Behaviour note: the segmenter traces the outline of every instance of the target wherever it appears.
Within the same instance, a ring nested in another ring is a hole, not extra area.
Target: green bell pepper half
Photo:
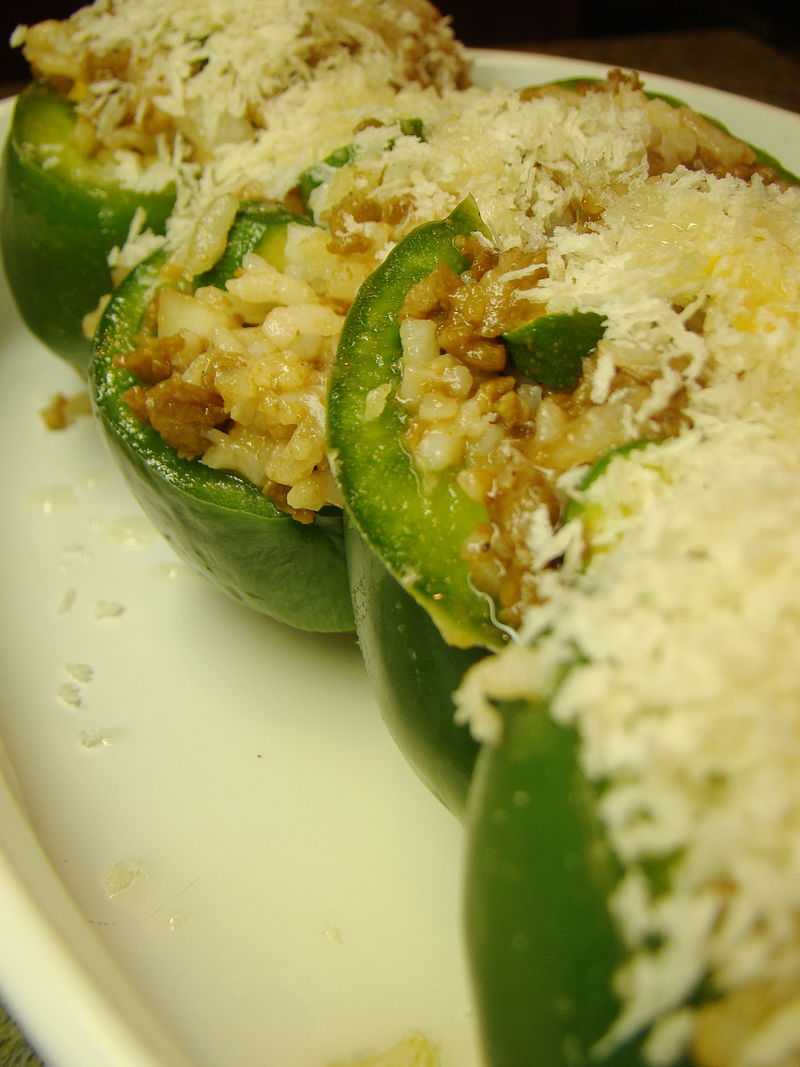
[[[487,653],[481,648],[462,649],[446,645],[426,611],[410,596],[387,570],[345,515],[345,541],[358,641],[383,721],[407,760],[431,792],[459,819],[463,818],[468,789],[479,747],[466,728],[456,723],[453,695],[467,669]]]
[[[329,438],[335,470],[349,514],[366,541],[401,584],[426,609],[448,642],[461,646],[500,646],[504,636],[493,621],[492,606],[471,585],[467,564],[459,556],[459,546],[485,515],[483,506],[470,499],[451,478],[444,478],[428,491],[422,491],[413,463],[401,443],[407,416],[390,397],[377,415],[368,415],[368,399],[373,390],[390,386],[393,391],[400,381],[402,348],[398,318],[408,290],[443,262],[459,273],[470,265],[456,245],[456,238],[485,229],[473,200],[462,203],[446,220],[420,225],[402,240],[362,285],[344,324],[333,367],[328,408]]]
[[[619,1047],[601,1045],[622,1008],[611,981],[626,952],[607,902],[622,873],[597,816],[597,792],[580,767],[577,734],[552,720],[547,705],[518,704],[502,706],[504,729],[499,743],[480,748],[464,806],[463,795],[454,810],[463,818],[468,841],[464,888],[466,939],[486,1067],[644,1067],[644,1032]],[[399,611],[397,625],[366,619],[367,666],[378,679],[382,704],[407,719],[389,727],[411,759],[432,722],[449,721],[453,707],[450,685],[462,651],[447,642],[497,644],[486,633],[492,618],[477,609],[457,556],[462,534],[476,514],[450,483],[427,498],[400,443],[404,427],[403,413],[389,399],[378,417],[365,417],[370,391],[398,381],[401,354],[397,317],[408,289],[443,261],[458,273],[466,268],[453,242],[474,207],[466,204],[449,221],[420,228],[398,246],[362,290],[341,339],[329,412],[332,441],[349,514],[370,549],[436,625],[431,629],[406,625]],[[613,458],[656,442],[637,441],[610,452],[590,467],[582,488],[599,478]],[[430,666],[429,686],[409,685],[404,672],[420,655]],[[798,185],[798,178],[768,154],[754,147],[758,164],[771,167],[784,182]],[[601,336],[601,316],[596,316],[585,344],[577,344],[569,357],[574,365]],[[380,597],[352,562],[353,578],[364,585],[356,595],[358,627],[367,596]],[[547,364],[526,368],[524,350],[518,358],[520,372],[545,376],[548,388],[570,388],[550,377]],[[598,517],[576,500],[563,518],[582,518],[590,531]],[[535,332],[525,325],[517,338],[538,356]],[[440,671],[449,679],[443,695],[434,675]],[[405,706],[406,686],[421,706]],[[693,1067],[689,1054],[674,1067]],[[386,664],[403,663],[394,676]]]
[[[349,514],[368,544],[402,586],[425,608],[448,643],[462,647],[501,648],[509,634],[497,621],[493,602],[475,588],[460,548],[470,533],[487,518],[485,507],[462,491],[454,472],[446,471],[424,487],[402,440],[409,415],[394,398],[402,373],[400,313],[409,290],[442,263],[461,274],[471,265],[456,240],[477,232],[488,235],[474,201],[468,197],[447,219],[419,226],[398,243],[380,267],[362,284],[343,328],[332,373],[328,407],[329,435],[335,470]],[[501,336],[512,364],[521,372],[553,390],[573,387],[580,375],[583,359],[594,350],[605,329],[605,317],[595,312],[574,312],[544,315]],[[390,390],[378,415],[371,411],[369,397],[379,390]]]
[[[10,130],[4,149],[0,177],[0,246],[11,291],[24,323],[41,342],[85,374],[91,352],[91,342],[84,334],[82,320],[113,287],[107,255],[126,241],[136,210],[144,210],[147,228],[162,234],[176,197],[173,184],[153,192],[140,192],[119,183],[103,163],[85,158],[70,141],[76,119],[73,105],[46,84],[35,82],[16,99]]]
[[[133,348],[147,307],[155,291],[166,283],[161,272],[168,254],[162,248],[132,272],[112,295],[96,333],[90,376],[94,408],[109,448],[144,511],[183,559],[237,601],[295,628],[321,632],[350,632],[354,627],[346,568],[341,510],[327,507],[311,524],[301,524],[279,509],[259,488],[235,473],[211,469],[198,460],[182,459],[151,427],[140,423],[122,396],[137,380],[131,372],[115,366],[115,355]],[[214,268],[194,280],[194,284],[223,284],[247,251],[258,250],[279,266],[287,223],[311,224],[276,206],[251,204],[243,206],[231,231],[226,253]]]

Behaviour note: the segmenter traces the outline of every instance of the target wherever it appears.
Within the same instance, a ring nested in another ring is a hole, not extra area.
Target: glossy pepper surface
[[[217,586],[242,603],[293,627],[320,632],[349,631],[354,627],[346,569],[341,511],[330,507],[317,515],[312,523],[302,524],[278,508],[258,487],[234,473],[211,469],[198,460],[181,458],[151,427],[142,423],[123,399],[126,391],[137,382],[134,374],[115,365],[115,356],[133,348],[151,298],[159,287],[168,284],[162,271],[168,255],[162,249],[134,270],[112,296],[97,332],[91,369],[92,391],[96,412],[109,447],[143,508],[179,554]],[[247,252],[257,250],[265,257],[280,258],[286,226],[292,221],[308,225],[308,221],[271,205],[253,204],[244,206],[232,228],[225,254],[214,268],[194,280],[194,285],[223,284]]]
[[[570,1067],[580,1064],[602,1067],[643,1067],[642,1035],[624,1044],[604,1046],[604,1040],[620,1009],[611,980],[624,955],[624,946],[608,905],[620,874],[597,817],[597,788],[584,778],[578,759],[578,740],[574,731],[553,721],[545,704],[517,703],[503,706],[503,740],[484,748],[479,757],[468,804],[465,885],[466,938],[486,1060],[489,1067]],[[675,1067],[692,1067],[690,1058]]]

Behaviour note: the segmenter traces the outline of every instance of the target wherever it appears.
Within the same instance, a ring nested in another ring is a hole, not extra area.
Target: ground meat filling
[[[657,372],[652,368],[616,370],[599,396],[596,383],[599,354],[586,356],[578,387],[568,391],[552,390],[520,374],[510,362],[501,336],[545,313],[537,298],[537,285],[546,275],[543,250],[513,249],[498,253],[474,236],[461,242],[461,249],[472,258],[472,267],[461,277],[443,264],[409,291],[400,318],[405,351],[402,383],[397,396],[409,414],[403,441],[424,482],[457,468],[457,482],[466,493],[484,504],[488,519],[461,545],[476,587],[493,598],[505,625],[517,626],[526,605],[538,601],[537,584],[542,568],[529,544],[531,515],[542,508],[553,526],[562,521],[566,498],[558,479],[572,468],[593,463],[614,449],[641,439],[660,439],[677,434],[684,422],[685,393],[680,389],[644,418],[639,414],[652,400],[652,385]]]
[[[413,197],[409,194],[385,202],[381,203],[368,197],[350,195],[342,199],[331,211],[322,213],[321,220],[328,228],[330,235],[328,250],[337,254],[370,253],[388,240],[393,227],[399,226],[409,215],[413,207]],[[365,228],[364,223],[373,225]]]
[[[558,479],[573,467],[592,465],[613,450],[642,439],[657,440],[676,435],[684,423],[683,406],[686,395],[679,391],[665,408],[644,422],[637,414],[651,395],[647,384],[622,371],[615,374],[611,389],[614,400],[597,404],[591,397],[596,358],[586,359],[583,378],[575,392],[564,394],[543,392],[542,399],[532,418],[493,452],[491,465],[479,473],[485,484],[491,474],[491,486],[482,496],[489,518],[462,547],[462,554],[469,562],[476,586],[491,595],[499,606],[502,621],[517,627],[527,606],[540,600],[539,584],[543,566],[529,542],[532,512],[543,507],[552,526],[556,527],[563,522],[566,499]],[[559,566],[559,559],[545,561],[544,568]]]
[[[339,502],[324,450],[324,434],[307,434],[301,425],[303,414],[292,413],[282,419],[279,413],[262,434],[245,437],[244,446],[253,459],[237,469],[236,447],[243,434],[243,427],[232,416],[233,404],[222,396],[216,385],[216,375],[223,372],[224,359],[212,358],[202,380],[195,382],[182,377],[196,362],[206,358],[209,352],[202,338],[186,333],[164,337],[142,336],[137,347],[116,357],[115,365],[132,371],[141,381],[123,394],[122,399],[143,424],[151,426],[180,457],[191,460],[212,457],[215,447],[221,452],[221,461],[208,464],[236,471],[260,486],[265,494],[283,511],[304,524],[313,522],[317,511],[329,503]],[[316,483],[315,488],[322,486],[322,494],[316,492],[312,507],[297,507],[291,496],[294,485],[268,476],[262,467],[268,465],[274,470],[288,468],[275,453],[284,450],[302,454],[296,482]],[[259,462],[260,445],[268,441],[274,446],[265,465]],[[316,439],[311,443],[297,444],[303,437]]]
[[[171,446],[183,459],[194,459],[203,454],[210,444],[208,430],[223,427],[231,420],[222,398],[215,389],[182,380],[180,373],[188,364],[186,356],[189,345],[185,337],[176,335],[164,338],[143,337],[137,348],[117,358],[116,364],[133,372],[143,383],[128,389],[122,398],[141,421],[152,426],[167,444]]]

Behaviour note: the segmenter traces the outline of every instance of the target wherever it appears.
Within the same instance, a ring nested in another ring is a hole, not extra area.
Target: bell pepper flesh
[[[425,607],[448,642],[460,646],[500,646],[504,637],[493,621],[492,605],[472,587],[466,562],[459,558],[458,547],[485,516],[483,506],[469,498],[452,478],[445,478],[423,493],[412,460],[401,443],[406,414],[389,398],[378,414],[367,414],[369,396],[377,389],[396,386],[400,380],[402,348],[398,317],[409,289],[443,262],[459,273],[469,266],[454,240],[484,228],[473,202],[464,202],[447,220],[421,225],[401,241],[361,287],[346,320],[333,367],[328,409],[329,437],[336,473],[349,513],[363,537],[405,589]]]
[[[184,460],[150,427],[139,421],[122,397],[137,380],[131,372],[115,366],[113,357],[133,347],[146,309],[155,290],[165,283],[161,273],[167,254],[163,249],[144,261],[115,291],[97,330],[90,374],[94,407],[109,448],[145,512],[182,558],[237,601],[295,628],[321,632],[352,631],[353,619],[346,569],[341,511],[327,508],[309,524],[301,524],[282,511],[253,484],[234,473],[211,469],[198,460]],[[243,252],[253,249],[260,228],[262,241],[259,250],[282,248],[282,234],[290,215],[279,208],[271,212],[256,206],[244,211],[229,243]],[[218,274],[218,282],[232,265],[232,259]]]
[[[426,611],[403,589],[366,544],[363,538],[345,516],[345,541],[358,642],[383,720],[406,759],[432,793],[457,817],[462,819],[478,747],[467,729],[456,723],[453,694],[468,667],[486,654],[484,649],[461,649],[446,645]]]
[[[314,225],[311,219],[298,215],[271,202],[255,201],[244,201],[238,212],[222,256],[211,268],[193,279],[193,287],[212,285],[221,288],[240,266],[245,255],[250,252],[255,252],[277,269],[283,271],[285,263],[286,226],[290,223],[308,226]]]
[[[85,374],[92,347],[83,330],[82,320],[113,287],[108,260],[109,251],[125,242],[136,210],[143,209],[148,227],[161,234],[174,204],[174,186],[145,194],[119,184],[102,164],[85,159],[69,141],[76,118],[71,104],[43,83],[33,83],[16,101],[10,132],[5,145],[0,180],[0,244],[9,285],[23,321],[41,342]]]

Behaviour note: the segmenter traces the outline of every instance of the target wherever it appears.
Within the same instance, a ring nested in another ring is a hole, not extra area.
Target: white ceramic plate
[[[460,939],[459,898],[460,833],[455,821],[428,796],[388,739],[373,704],[353,640],[292,633],[223,599],[178,564],[133,503],[87,418],[59,433],[45,431],[38,412],[55,392],[76,393],[79,379],[26,334],[4,286],[0,292],[0,433],[3,447],[0,745],[0,995],[19,1018],[51,1067],[318,1067],[361,1050],[385,1049],[410,1030],[422,1030],[441,1046],[443,1067],[478,1067],[479,1059]],[[800,116],[713,90],[652,76],[646,85],[679,96],[800,171]],[[482,81],[503,80],[515,86],[606,69],[553,57],[479,51],[476,66]]]

